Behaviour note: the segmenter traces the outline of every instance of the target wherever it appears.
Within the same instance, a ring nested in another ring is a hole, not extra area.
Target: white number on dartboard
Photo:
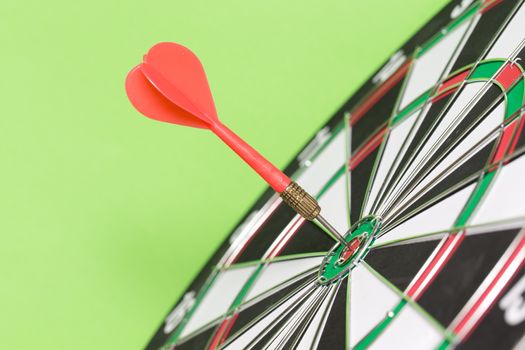
[[[452,19],[456,18],[463,13],[463,11],[474,1],[472,0],[462,0],[460,4],[456,5],[453,9],[450,16],[451,16]]]
[[[183,319],[187,311],[194,305],[195,301],[195,291],[191,291],[186,293],[183,298],[181,302],[172,311],[167,317],[165,321],[164,332],[167,334],[173,331],[180,323]]]
[[[504,318],[505,322],[511,326],[515,326],[519,324],[525,320],[525,300],[523,295],[525,291],[525,276],[523,276],[507,293],[501,300],[499,304],[500,309],[504,311]]]

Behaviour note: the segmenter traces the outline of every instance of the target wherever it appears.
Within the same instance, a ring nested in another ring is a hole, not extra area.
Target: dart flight
[[[282,199],[302,216],[309,220],[317,219],[342,245],[347,243],[342,235],[320,215],[321,208],[315,199],[221,122],[218,117],[203,66],[197,56],[187,48],[179,44],[168,42],[164,42],[154,45],[145,56],[142,62],[129,72],[125,85],[128,97],[133,105],[139,112],[148,117],[159,121],[197,128],[209,129],[242,158],[249,165],[277,192],[281,194]]]

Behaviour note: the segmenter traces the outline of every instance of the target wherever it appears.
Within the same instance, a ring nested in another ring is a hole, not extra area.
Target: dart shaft
[[[279,193],[282,193],[288,186],[291,182],[290,178],[277,168],[243,140],[237,135],[223,124],[219,122],[216,122],[210,125],[210,129],[233,150],[269,184],[273,189]]]

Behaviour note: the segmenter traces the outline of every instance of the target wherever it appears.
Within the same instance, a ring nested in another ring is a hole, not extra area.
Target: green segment
[[[435,349],[438,350],[446,350],[451,344],[449,340],[447,339],[446,339]]]
[[[495,174],[495,170],[494,172],[487,173],[479,183],[471,196],[464,209],[458,218],[456,222],[455,226],[464,226],[480,202],[482,198],[490,184]]]
[[[321,190],[317,196],[316,195],[317,199],[318,199],[323,196],[334,183],[342,176],[343,176],[346,170],[346,164],[343,164],[338,170],[326,184]]]
[[[479,63],[473,71],[467,80],[487,80],[491,79],[494,75],[502,66],[505,62],[505,60],[501,60],[489,60]]]
[[[232,303],[232,304],[229,309],[229,313],[231,312],[241,304],[244,298],[252,286],[255,281],[259,276],[262,270],[265,265],[261,264],[253,273],[249,280],[246,283],[236,297]]]
[[[354,350],[364,350],[368,348],[375,340],[386,328],[399,313],[408,302],[404,299],[399,302],[391,312],[364,338],[354,347]]]
[[[404,108],[403,110],[399,112],[399,114],[394,117],[392,121],[392,125],[399,123],[402,119],[411,114],[418,108],[424,104],[428,99],[430,95],[430,90],[421,95]]]
[[[349,271],[356,258],[362,259],[366,254],[375,240],[375,235],[379,232],[381,225],[381,221],[375,217],[366,217],[355,224],[351,229],[351,233],[345,237],[346,241],[351,242],[355,237],[363,236],[362,244],[351,257],[342,263],[339,260],[345,247],[339,244],[327,255],[327,259],[323,262],[322,269],[319,278],[321,283],[326,283],[335,279],[345,276]]]

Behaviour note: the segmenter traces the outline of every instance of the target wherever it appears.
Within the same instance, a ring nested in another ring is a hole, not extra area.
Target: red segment
[[[457,90],[457,87],[453,88],[452,88],[432,98],[432,103],[433,103],[440,100],[445,97],[451,94]]]
[[[366,100],[353,110],[351,113],[350,125],[354,125],[371,107],[375,104],[395,85],[404,77],[411,63],[411,60],[409,60],[398,69],[395,73],[380,86],[370,95],[366,97]]]
[[[263,256],[263,259],[271,259],[279,255],[286,246],[291,239],[295,234],[302,226],[305,222],[307,220],[299,215],[296,215],[284,229],[276,241]]]
[[[514,139],[507,153],[510,155],[510,154],[514,153],[516,146],[522,132],[523,132],[523,128],[525,123],[525,114],[523,115],[522,115],[520,120],[519,125],[515,134]]]
[[[340,255],[340,258],[345,262],[353,256],[359,247],[361,243],[361,239],[357,237],[352,240],[349,243],[343,250]]]
[[[380,145],[383,139],[386,129],[387,128],[383,127],[364,145],[352,156],[350,160],[349,165],[350,170],[354,169],[376,148]]]
[[[492,163],[496,163],[502,160],[504,157],[511,141],[515,130],[518,124],[518,118],[504,128],[503,133],[496,151],[492,160]]]
[[[444,91],[455,85],[460,83],[465,80],[468,75],[470,72],[470,70],[466,70],[466,71],[459,73],[452,77],[442,83],[438,90],[437,95],[441,94]]]
[[[468,337],[491,308],[499,296],[505,289],[516,273],[523,267],[525,254],[525,237],[522,233],[522,237],[507,260],[490,283],[463,318],[457,324],[452,330],[464,340]]]
[[[484,6],[481,11],[481,13],[484,13],[488,11],[494,7],[498,4],[502,2],[504,0],[484,0],[483,6]]]
[[[214,350],[225,341],[234,323],[238,316],[238,314],[236,314],[231,317],[224,320],[223,321],[218,328],[213,338],[210,343],[208,350]]]
[[[452,256],[459,246],[464,238],[465,235],[462,231],[461,233],[450,235],[432,259],[419,278],[408,287],[406,293],[409,296],[414,300],[418,300],[419,298],[433,281]]]
[[[240,248],[232,253],[232,254],[227,260],[224,265],[228,266],[234,263],[244,251],[253,239],[258,233],[260,229],[267,220],[271,217],[282,202],[282,198],[278,198],[272,203],[271,203],[270,207],[266,209],[262,208],[263,214],[261,217],[257,218],[252,229],[252,233],[245,242],[243,242]]]
[[[497,75],[496,79],[503,87],[506,90],[517,80],[521,77],[522,77],[522,73],[518,66],[512,63],[507,63],[500,73]]]

